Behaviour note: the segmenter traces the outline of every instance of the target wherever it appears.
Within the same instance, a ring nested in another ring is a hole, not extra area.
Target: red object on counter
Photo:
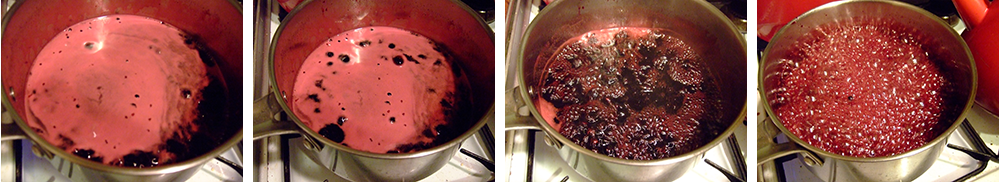
[[[299,4],[303,1],[301,0],[277,0],[280,6],[287,11],[290,12]]]
[[[978,76],[978,86],[976,96],[976,102],[994,115],[998,115],[998,107],[1000,100],[998,89],[998,82],[1000,82],[1000,76],[998,73],[999,62],[1000,37],[998,34],[1000,19],[998,19],[998,3],[987,4],[985,0],[953,0],[954,3],[961,17],[968,28],[962,34],[974,57]]]
[[[834,1],[832,0],[800,1],[778,0],[760,0],[758,3],[758,32],[757,36],[769,42],[773,36],[786,24],[807,11],[819,6]]]

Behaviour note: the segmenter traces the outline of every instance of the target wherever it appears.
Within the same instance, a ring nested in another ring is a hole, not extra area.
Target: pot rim
[[[491,100],[489,109],[466,131],[462,134],[446,143],[426,149],[408,153],[382,154],[363,151],[348,147],[333,141],[319,134],[306,125],[294,114],[286,114],[297,127],[297,133],[304,135],[326,146],[332,147],[336,150],[346,152],[350,154],[355,155],[378,159],[408,159],[429,156],[443,151],[460,144],[472,135],[477,133],[489,121],[494,120],[493,114],[495,107],[495,101]],[[277,79],[274,71],[275,48],[280,37],[288,22],[306,5],[311,3],[315,0],[305,0],[288,13],[285,18],[281,21],[273,36],[268,52],[269,54],[265,64],[265,69],[270,70],[268,74],[268,81],[273,85],[277,85]],[[477,19],[481,27],[490,35],[494,35],[492,31],[482,18],[477,15],[470,7],[457,0],[448,0],[465,11],[467,15]],[[280,90],[277,86],[272,86],[270,89],[282,111],[290,113],[291,110],[285,102]],[[494,42],[495,36],[490,36],[490,40]]]
[[[952,37],[960,42],[969,61],[972,86],[969,91],[969,96],[966,100],[963,108],[961,112],[946,130],[929,142],[920,147],[902,153],[886,156],[868,158],[848,156],[832,153],[809,144],[790,132],[783,124],[779,118],[775,115],[772,107],[768,103],[763,105],[768,116],[778,129],[787,136],[795,136],[793,137],[787,137],[797,144],[822,157],[851,162],[878,162],[893,161],[912,156],[925,151],[930,150],[937,144],[941,142],[946,142],[951,133],[959,127],[974,103],[975,96],[975,92],[977,88],[977,74],[973,57],[965,41],[954,31],[950,31]],[[848,0],[831,2],[817,7],[806,12],[789,22],[789,25],[802,19],[807,16],[814,14],[822,10],[838,7],[843,4],[860,3],[882,3],[888,6],[896,6],[911,10],[930,19],[942,27],[949,27],[947,24],[929,12],[906,3],[893,1],[865,0]],[[764,85],[764,68],[763,66],[758,69],[758,85]],[[764,49],[761,61],[766,61],[773,46],[769,46]],[[789,26],[784,26],[774,36],[774,38],[781,38]],[[761,97],[761,102],[766,102],[769,100],[766,92],[757,92]]]
[[[518,91],[535,120],[546,134],[548,136],[555,139],[565,147],[569,147],[575,151],[597,159],[601,161],[624,165],[639,166],[658,166],[676,163],[700,156],[710,149],[715,147],[720,143],[728,139],[729,135],[733,133],[742,120],[746,119],[746,103],[745,99],[739,113],[728,127],[715,138],[707,143],[691,151],[679,155],[653,160],[631,160],[618,158],[598,153],[577,144],[564,136],[550,126],[537,110],[530,95],[525,87],[526,83],[524,73],[524,53],[528,46],[524,42],[528,41],[531,36],[523,34],[517,60],[517,72],[518,76],[517,81],[521,86]],[[705,1],[697,1],[696,3],[712,13],[721,21],[725,23],[732,35],[741,35],[737,30],[734,24],[727,19],[721,17],[725,17],[722,12]],[[539,12],[535,19],[539,17],[543,17],[552,11],[551,8],[546,8]],[[530,32],[535,28],[537,21],[532,21],[524,33]],[[739,42],[745,55],[746,39],[739,39]],[[549,7],[556,7],[558,5],[564,3],[564,1],[557,1],[549,5]]]
[[[4,107],[8,109],[12,117],[11,117],[18,127],[36,147],[42,147],[43,152],[50,153],[74,164],[104,173],[108,173],[140,176],[168,174],[174,173],[190,169],[195,167],[199,167],[224,152],[229,150],[238,143],[243,141],[243,129],[238,130],[233,136],[220,145],[211,150],[206,153],[193,158],[178,162],[152,167],[143,167],[145,168],[115,166],[88,160],[65,151],[53,145],[40,136],[25,124],[19,113],[17,113],[8,97],[5,96],[0,98]],[[4,15],[2,24],[4,33],[8,23],[20,6],[25,1],[16,1],[10,8]],[[243,11],[240,3],[233,0],[225,0],[228,2],[242,14]],[[5,87],[1,82],[0,87]]]

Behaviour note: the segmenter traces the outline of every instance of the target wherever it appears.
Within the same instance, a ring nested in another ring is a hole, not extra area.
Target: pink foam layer
[[[205,64],[201,62],[197,51],[187,45],[179,30],[154,19],[129,15],[113,15],[86,20],[67,28],[44,47],[33,64],[27,83],[27,123],[49,142],[70,152],[79,149],[92,149],[105,163],[114,162],[135,150],[149,151],[159,156],[160,161],[169,161],[174,155],[157,148],[180,128],[190,128],[179,132],[183,135],[198,128],[190,124],[196,117],[200,90],[208,84]],[[183,94],[184,89],[191,92],[187,95]]]
[[[318,132],[325,126],[338,123],[339,117],[344,117],[348,120],[341,125],[345,136],[342,143],[356,149],[377,153],[385,153],[403,144],[422,142],[430,143],[434,138],[422,135],[424,131],[446,123],[448,118],[443,114],[444,107],[440,103],[443,99],[455,103],[452,95],[456,90],[456,78],[452,73],[451,62],[440,52],[436,51],[434,42],[422,36],[405,30],[389,27],[364,27],[336,35],[325,42],[309,55],[302,66],[295,84],[293,94],[294,113],[313,130]],[[340,58],[345,55],[349,60],[345,62]],[[414,61],[407,60],[406,55],[410,56]],[[401,66],[395,63],[402,59]],[[315,99],[309,97],[316,93]],[[363,46],[364,41],[371,42]]]

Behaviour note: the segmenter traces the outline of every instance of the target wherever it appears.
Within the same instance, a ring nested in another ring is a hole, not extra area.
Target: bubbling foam
[[[468,81],[452,57],[444,47],[416,33],[392,27],[363,27],[335,35],[324,42],[307,57],[298,73],[292,96],[293,112],[311,129],[333,141],[359,150],[376,153],[405,153],[433,147],[449,141],[468,130],[470,123],[461,110],[470,106]]]
[[[131,167],[151,167],[185,160],[204,154],[235,133],[235,128],[223,123],[225,117],[226,89],[212,52],[205,49],[196,38],[158,20],[134,15],[110,15],[86,20],[68,27],[49,42],[41,51],[33,63],[27,82],[26,123],[46,141],[69,152],[90,160],[111,165]]]

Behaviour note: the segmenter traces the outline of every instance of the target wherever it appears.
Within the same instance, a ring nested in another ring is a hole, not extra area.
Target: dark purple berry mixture
[[[718,91],[700,58],[689,46],[677,38],[670,36],[668,31],[642,28],[611,28],[587,33],[564,43],[548,62],[540,89],[539,111],[561,134],[578,144],[595,152],[618,158],[634,160],[654,160],[682,154],[693,150],[716,138],[726,127],[714,113],[719,109]]]

